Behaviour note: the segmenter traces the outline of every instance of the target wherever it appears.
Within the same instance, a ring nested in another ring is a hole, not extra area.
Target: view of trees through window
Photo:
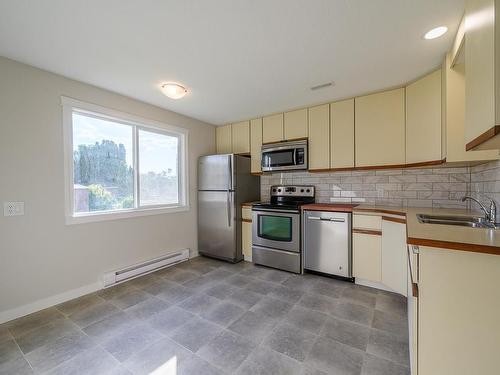
[[[74,190],[74,213],[128,209],[144,206],[175,204],[179,202],[178,181],[178,137],[141,129],[137,131],[139,153],[134,153],[134,126],[74,112],[73,117],[73,160]],[[139,202],[135,202],[134,183],[136,178],[139,191]],[[134,169],[134,164],[139,166],[137,173]],[[133,162],[137,157],[138,163]]]

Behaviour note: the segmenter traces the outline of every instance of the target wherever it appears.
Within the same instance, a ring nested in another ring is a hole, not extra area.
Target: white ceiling
[[[0,5],[0,55],[107,89],[214,124],[223,124],[308,105],[356,95],[404,83],[438,66],[451,43],[464,9],[464,0],[149,0],[1,0]],[[188,86],[192,92],[186,98],[176,101],[165,97],[158,88],[161,83],[168,80],[178,81]],[[431,41],[423,40],[422,35],[437,25],[446,25],[451,30],[442,38]],[[335,80],[335,87],[312,91],[309,87]]]

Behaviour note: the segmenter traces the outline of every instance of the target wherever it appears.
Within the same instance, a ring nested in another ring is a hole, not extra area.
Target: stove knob
[[[300,192],[303,193],[304,191],[304,189],[301,189]]]
[[[278,188],[278,192],[281,192],[283,190],[279,189]]]
[[[274,188],[271,190],[274,192],[276,192],[276,189]]]
[[[310,189],[307,189],[306,192],[309,193],[310,193]]]

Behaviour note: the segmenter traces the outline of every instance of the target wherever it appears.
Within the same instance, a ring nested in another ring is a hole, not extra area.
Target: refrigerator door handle
[[[231,227],[231,193],[230,193],[232,186],[232,173],[233,175],[232,160],[231,155],[228,155],[228,165],[229,169],[228,173],[227,190],[227,212],[228,226]]]

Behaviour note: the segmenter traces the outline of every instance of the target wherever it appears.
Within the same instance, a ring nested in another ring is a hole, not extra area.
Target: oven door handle
[[[256,212],[257,214],[260,212],[280,213],[287,214],[298,214],[301,212],[297,210],[288,210],[270,209],[264,209],[258,208],[260,209],[253,209],[252,211]]]

